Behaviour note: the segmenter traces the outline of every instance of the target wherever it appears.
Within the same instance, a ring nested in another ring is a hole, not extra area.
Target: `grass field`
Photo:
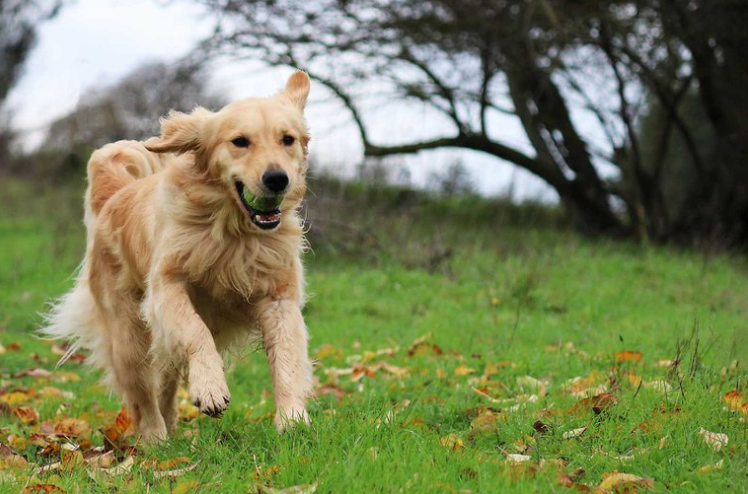
[[[583,239],[569,232],[553,211],[470,200],[426,198],[400,191],[314,186],[312,247],[306,263],[311,296],[306,312],[316,364],[317,398],[311,405],[312,424],[278,436],[274,428],[270,380],[262,353],[250,351],[232,361],[230,376],[233,403],[222,419],[197,416],[184,395],[178,436],[161,446],[145,447],[129,434],[118,400],[97,384],[98,373],[76,361],[55,369],[58,348],[31,336],[46,301],[66,291],[83,245],[78,192],[4,183],[0,208],[0,492],[109,492],[342,493],[403,492],[466,493],[582,491],[596,492],[747,492],[748,484],[746,360],[748,355],[748,266],[742,258]],[[330,196],[346,207],[331,207]]]

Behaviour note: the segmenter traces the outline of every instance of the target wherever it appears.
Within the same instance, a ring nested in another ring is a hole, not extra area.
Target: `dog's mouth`
[[[272,230],[278,227],[281,222],[281,216],[280,205],[284,196],[255,196],[241,181],[237,180],[235,185],[241,203],[249,214],[250,219],[255,225],[264,230]]]

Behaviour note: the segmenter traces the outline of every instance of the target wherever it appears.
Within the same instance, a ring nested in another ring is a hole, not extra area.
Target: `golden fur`
[[[144,142],[120,141],[97,150],[89,160],[85,215],[87,248],[75,288],[53,307],[45,332],[49,337],[76,339],[70,353],[80,346],[91,350],[91,361],[107,371],[108,381],[121,396],[143,436],[149,440],[163,439],[174,429],[177,419],[176,392],[181,379],[186,377],[191,398],[202,411],[215,416],[225,410],[230,399],[221,354],[260,334],[272,373],[279,430],[293,420],[309,421],[304,404],[312,389],[312,370],[307,351],[307,334],[301,311],[305,296],[301,255],[305,245],[298,209],[305,191],[308,135],[303,113],[310,86],[308,75],[299,71],[290,77],[285,88],[272,98],[239,100],[214,113],[199,107],[189,114],[173,112],[162,121],[161,136]],[[262,194],[262,175],[268,170],[284,170],[290,180],[281,208],[281,224],[271,231],[260,229],[251,219],[234,185],[237,179],[256,194]],[[244,148],[231,142],[241,135],[252,143]]]

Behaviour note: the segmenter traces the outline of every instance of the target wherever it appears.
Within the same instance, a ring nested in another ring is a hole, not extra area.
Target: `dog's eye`
[[[237,137],[231,141],[233,145],[237,147],[244,148],[248,147],[250,144],[250,140],[244,137]]]
[[[282,139],[282,141],[283,145],[288,146],[290,146],[294,144],[295,142],[295,138],[292,136],[288,135],[284,135]]]

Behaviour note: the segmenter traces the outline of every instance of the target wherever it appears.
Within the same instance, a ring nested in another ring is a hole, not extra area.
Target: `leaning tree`
[[[239,56],[261,57],[269,64],[303,67],[345,104],[358,129],[366,156],[379,157],[449,147],[480,151],[523,168],[553,186],[579,230],[591,234],[646,236],[657,241],[714,241],[743,246],[747,244],[748,195],[746,175],[748,164],[748,65],[741,59],[748,50],[748,4],[741,0],[651,0],[566,2],[559,0],[341,0],[201,0],[221,16],[215,35],[203,48]],[[361,90],[363,81],[393,91],[397,97],[427,105],[440,113],[451,130],[439,137],[391,145],[374,141]],[[496,115],[516,117],[530,145],[527,149],[506,142]],[[700,112],[684,112],[685,101],[700,108]],[[677,147],[682,160],[667,159]]]

